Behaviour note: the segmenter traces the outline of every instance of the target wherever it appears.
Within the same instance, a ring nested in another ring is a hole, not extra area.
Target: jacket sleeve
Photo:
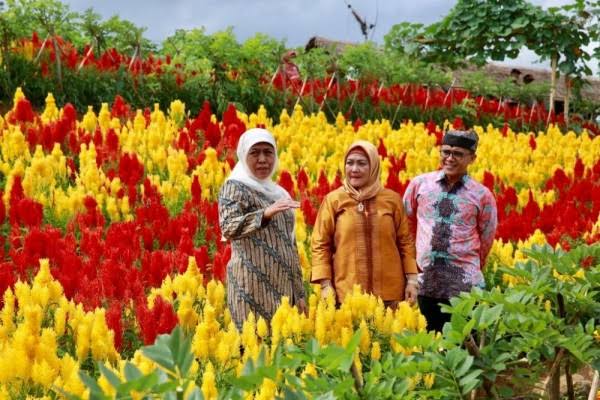
[[[410,226],[409,219],[404,209],[404,206],[400,200],[398,206],[394,215],[396,231],[396,243],[401,256],[403,269],[404,274],[413,273],[417,273],[418,271],[416,261],[416,251],[414,238]]]
[[[481,208],[478,217],[477,225],[478,227],[478,232],[480,236],[480,268],[484,269],[486,261],[493,244],[498,223],[497,218],[497,208],[495,199],[492,193],[486,190],[485,194],[482,199]]]
[[[242,238],[256,231],[265,225],[263,219],[264,209],[260,209],[252,211],[243,211],[249,208],[248,195],[244,190],[240,188],[241,184],[228,181],[222,187],[218,197],[219,219],[220,228],[223,236],[227,239],[233,240]]]
[[[329,195],[324,200],[319,209],[312,235],[311,242],[312,263],[311,282],[314,283],[323,279],[332,279],[333,257],[335,226],[335,213]]]

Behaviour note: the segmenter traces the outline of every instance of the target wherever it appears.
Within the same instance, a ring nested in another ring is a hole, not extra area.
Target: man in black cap
[[[415,177],[408,186],[404,195],[404,205],[408,216],[416,230],[417,263],[420,270],[418,301],[421,313],[425,316],[429,330],[441,331],[444,323],[450,321],[450,315],[441,312],[440,305],[449,303],[449,299],[463,291],[470,291],[473,286],[483,287],[485,283],[482,272],[487,257],[492,246],[497,225],[497,211],[494,196],[486,187],[472,179],[467,173],[468,166],[475,161],[478,142],[478,135],[472,130],[463,131],[451,130],[444,135],[440,152],[441,169]]]

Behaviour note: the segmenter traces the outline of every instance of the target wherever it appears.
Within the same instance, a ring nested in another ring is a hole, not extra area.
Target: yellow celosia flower
[[[94,133],[96,128],[97,122],[97,118],[94,112],[93,111],[93,107],[88,105],[88,109],[86,114],[84,115],[80,126],[84,129],[90,133]]]
[[[202,383],[201,388],[203,396],[207,400],[214,400],[218,397],[218,392],[215,381],[215,377],[214,368],[211,362],[209,361],[206,366],[202,378]]]
[[[424,385],[427,389],[431,389],[431,388],[435,382],[435,374],[433,373],[428,373],[423,376],[423,381]]]
[[[258,321],[257,324],[257,334],[261,339],[265,339],[268,333],[268,327],[266,322],[261,316]]]
[[[271,400],[275,399],[277,392],[277,384],[272,380],[268,378],[264,378],[260,388],[257,395],[255,396],[255,400]]]
[[[381,350],[380,345],[378,341],[374,341],[372,344],[371,353],[371,359],[376,361],[380,360],[381,356]]]
[[[302,374],[302,377],[308,376],[317,377],[318,375],[318,373],[314,364],[310,363],[307,363],[304,370]]]
[[[59,109],[57,108],[55,99],[52,93],[48,93],[48,94],[45,100],[45,108],[41,116],[41,118],[44,123],[48,123],[57,120],[59,117]]]

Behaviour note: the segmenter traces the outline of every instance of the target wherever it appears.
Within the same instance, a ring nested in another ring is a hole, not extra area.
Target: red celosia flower
[[[193,204],[198,205],[200,204],[202,199],[201,197],[202,189],[198,179],[198,175],[195,175],[192,182],[191,188],[192,200]]]
[[[33,122],[35,117],[31,104],[27,99],[23,98],[18,101],[15,108],[14,117],[18,122]]]
[[[279,179],[279,185],[283,187],[290,195],[293,199],[295,196],[294,183],[291,174],[287,171],[285,170],[281,172]]]
[[[303,168],[299,170],[296,181],[297,181],[297,185],[300,192],[304,192],[308,187],[309,181],[308,175],[307,175],[305,170]]]
[[[118,351],[122,351],[123,339],[122,309],[122,305],[118,301],[113,301],[107,311],[105,315],[106,324],[114,333],[114,343],[115,347]]]
[[[159,334],[163,334],[170,333],[177,324],[177,316],[173,309],[172,305],[167,302],[161,297],[157,297],[155,300],[153,309],[151,311],[146,307],[144,299],[139,300],[136,309],[136,315],[140,329],[142,338],[145,345],[151,345]]]

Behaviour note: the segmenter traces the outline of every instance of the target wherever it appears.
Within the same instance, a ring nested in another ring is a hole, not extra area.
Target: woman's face
[[[275,157],[275,151],[273,145],[263,142],[261,143],[257,143],[251,147],[246,159],[246,162],[252,175],[258,179],[265,179],[269,177],[274,167]]]
[[[361,189],[368,183],[370,170],[370,165],[369,160],[364,151],[357,149],[350,152],[346,159],[345,166],[345,172],[350,185],[357,189]]]

